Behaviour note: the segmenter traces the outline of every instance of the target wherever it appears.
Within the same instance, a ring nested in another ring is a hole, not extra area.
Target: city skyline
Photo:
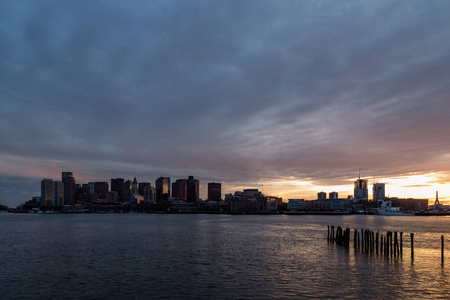
[[[77,1],[64,3],[56,1],[6,1],[0,4],[0,204],[13,207],[39,194],[42,178],[60,178],[60,170],[71,170],[80,182],[107,181],[118,176],[126,179],[153,182],[157,177],[185,178],[193,174],[200,182],[200,198],[206,199],[208,181],[222,182],[222,194],[246,188],[258,188],[266,194],[280,197],[313,199],[319,191],[353,195],[353,183],[361,167],[361,178],[386,184],[386,195],[433,199],[436,189],[443,200],[450,198],[449,115],[450,73],[450,26],[448,1],[244,1],[196,1],[182,2],[158,1],[125,3],[120,1]]]

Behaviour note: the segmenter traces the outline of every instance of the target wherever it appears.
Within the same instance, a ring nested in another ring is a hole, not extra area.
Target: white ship
[[[392,202],[389,200],[379,200],[378,203],[377,214],[380,215],[402,216],[414,215],[414,213],[404,212],[402,207],[394,207],[392,206]]]

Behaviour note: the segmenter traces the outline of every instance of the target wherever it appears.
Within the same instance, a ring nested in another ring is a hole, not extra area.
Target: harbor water
[[[332,216],[308,215],[263,215],[139,214],[68,214],[60,215],[16,214],[0,214],[1,299],[260,299],[345,298],[354,299],[381,298],[385,299],[412,298],[450,298],[450,251],[445,250],[446,260],[441,265],[441,234],[446,238],[446,249],[450,249],[450,217],[352,215]],[[391,231],[403,232],[403,256],[398,259],[355,251],[352,245],[348,248],[327,242],[327,225],[346,227],[353,229],[369,229],[382,232]],[[414,233],[414,260],[411,259],[409,233]]]

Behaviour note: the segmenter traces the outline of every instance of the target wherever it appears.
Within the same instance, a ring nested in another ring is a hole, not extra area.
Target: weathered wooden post
[[[403,232],[400,232],[400,255],[402,258],[403,251],[402,240]]]
[[[383,236],[381,233],[380,242],[380,254],[383,255],[384,254],[383,251]]]
[[[329,243],[330,239],[330,227],[328,224],[328,229],[327,240]]]
[[[411,245],[411,260],[414,261],[414,233],[410,233]]]
[[[376,242],[375,246],[376,250],[377,255],[378,253],[379,248],[378,250],[379,242],[379,231],[377,231],[376,235],[376,239],[375,243]]]
[[[335,243],[334,242],[334,226],[331,226],[331,242]]]
[[[397,231],[394,231],[394,256],[397,257],[398,257],[399,252],[398,249],[399,248],[398,245],[398,235]]]
[[[357,245],[357,230],[355,227],[354,232],[354,248],[356,251]]]
[[[364,251],[364,241],[365,243],[364,238],[364,229],[361,229],[361,251]]]
[[[444,237],[445,236],[441,235],[441,262],[443,266],[444,264]]]

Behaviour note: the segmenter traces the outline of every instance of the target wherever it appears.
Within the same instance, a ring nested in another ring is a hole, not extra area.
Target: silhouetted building
[[[354,198],[360,200],[368,200],[368,181],[363,179],[359,179],[354,182]]]
[[[138,194],[139,192],[138,186],[138,182],[135,176],[134,179],[132,183],[132,194]]]
[[[122,192],[121,201],[124,202],[129,202],[132,195],[131,190],[132,192],[132,183],[130,180],[126,180],[123,185]]]
[[[326,199],[326,192],[318,192],[317,195],[317,199],[321,200],[322,199]]]
[[[90,203],[92,198],[90,197],[95,193],[91,193],[89,184],[82,184],[80,188],[77,187],[77,203],[84,203],[82,204]]]
[[[385,183],[376,183],[374,184],[373,185],[373,201],[378,201],[384,199],[385,199]]]
[[[194,178],[193,176],[189,176],[187,182],[187,197],[186,201],[195,203],[199,201],[199,180]]]
[[[140,182],[138,185],[138,194],[144,196],[144,192],[145,188],[151,187],[151,183],[147,182]]]
[[[155,188],[152,186],[147,186],[149,187],[144,187],[142,196],[144,196],[144,200],[153,204],[156,202],[155,192]]]
[[[63,206],[64,204],[64,185],[62,181],[54,181],[53,184],[53,192],[54,190],[53,202],[55,206]]]
[[[329,199],[338,199],[338,192],[333,192],[335,191],[329,193]]]
[[[169,198],[170,194],[170,188],[171,184],[170,181],[170,177],[159,177],[155,182],[156,198],[156,202],[158,203],[162,201],[166,201]]]
[[[40,205],[43,206],[52,206],[53,204],[53,196],[54,192],[53,189],[53,180],[51,179],[43,179],[41,182],[41,201]]]
[[[62,180],[64,183],[64,179],[69,176],[72,176],[73,178],[73,172],[62,172]]]
[[[124,179],[122,178],[114,178],[116,179],[111,179],[111,191],[116,192],[117,195],[117,199],[120,203],[122,200],[122,191],[124,183]]]
[[[64,205],[73,205],[75,204],[76,194],[76,181],[71,172],[63,172],[64,191]],[[64,173],[67,173],[65,177]]]
[[[95,194],[101,199],[106,199],[106,194],[108,193],[109,189],[108,183],[106,182],[95,182],[94,189]]]
[[[208,201],[221,201],[221,183],[211,182],[212,183],[208,183]]]
[[[186,201],[187,199],[187,179],[179,179],[172,183],[172,198],[175,198],[179,200],[183,200]]]

